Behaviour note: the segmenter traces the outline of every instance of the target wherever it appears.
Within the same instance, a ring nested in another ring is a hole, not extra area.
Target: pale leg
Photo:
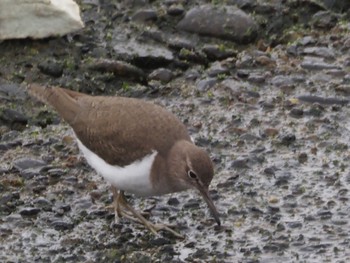
[[[115,212],[115,216],[116,222],[118,221],[118,217],[122,217],[123,216],[133,221],[139,222],[140,223],[147,227],[153,234],[158,235],[157,233],[159,230],[163,230],[167,231],[171,233],[175,236],[179,238],[183,238],[185,237],[181,235],[167,226],[163,224],[154,224],[149,221],[131,206],[128,204],[126,200],[124,195],[124,191],[119,191],[114,187],[112,187],[114,203]]]

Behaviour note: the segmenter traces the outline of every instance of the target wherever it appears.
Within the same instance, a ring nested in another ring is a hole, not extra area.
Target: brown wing
[[[113,97],[82,97],[77,100],[81,106],[81,111],[78,118],[85,121],[72,123],[72,126],[76,134],[85,146],[112,165],[118,165],[123,166],[141,158],[155,150],[164,157],[175,141],[182,139],[190,140],[189,136],[185,127],[175,116],[159,106],[141,100]]]
[[[85,146],[112,165],[116,165],[123,166],[141,158],[155,150],[164,157],[168,151],[177,140],[190,140],[185,126],[179,121],[177,117],[159,106],[141,100],[135,99],[116,97],[94,97],[65,89],[56,87],[45,87],[33,84],[28,87],[29,93],[44,102],[49,104],[55,108],[60,115],[74,130],[77,136]]]

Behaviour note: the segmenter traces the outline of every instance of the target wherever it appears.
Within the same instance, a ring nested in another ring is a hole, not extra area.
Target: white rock
[[[80,17],[80,10],[78,5],[72,0],[0,0],[0,39],[27,38],[43,38],[51,36],[61,36],[74,31],[81,29],[84,25]]]

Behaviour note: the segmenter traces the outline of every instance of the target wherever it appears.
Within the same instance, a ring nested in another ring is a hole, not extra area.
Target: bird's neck
[[[168,160],[170,158],[164,158],[158,154],[154,160],[151,171],[150,175],[151,183],[154,189],[155,195],[161,195],[181,191],[188,189],[185,185],[181,183],[177,174],[172,173],[171,164]]]

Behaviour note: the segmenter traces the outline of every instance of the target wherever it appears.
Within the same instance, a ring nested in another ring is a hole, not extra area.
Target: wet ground
[[[349,167],[350,109],[350,29],[349,14],[336,4],[333,9],[309,2],[280,4],[275,3],[250,5],[253,1],[241,1],[241,8],[255,19],[260,30],[255,40],[245,44],[178,31],[175,26],[194,5],[185,1],[156,1],[146,6],[115,2],[81,1],[82,16],[87,28],[67,37],[38,40],[11,40],[0,43],[1,62],[0,71],[0,262],[350,262],[349,205],[350,171]],[[151,211],[150,221],[171,224],[187,238],[180,240],[165,232],[155,237],[142,226],[124,219],[115,225],[114,213],[106,207],[112,202],[112,194],[107,183],[88,166],[79,154],[70,129],[52,110],[27,97],[23,87],[30,82],[58,85],[88,93],[137,97],[162,105],[177,115],[187,126],[196,144],[206,148],[214,162],[216,173],[211,185],[211,194],[222,218],[222,227],[217,227],[198,193],[189,191],[153,198],[127,197],[133,206],[142,211]],[[272,20],[269,10],[278,10]]]

